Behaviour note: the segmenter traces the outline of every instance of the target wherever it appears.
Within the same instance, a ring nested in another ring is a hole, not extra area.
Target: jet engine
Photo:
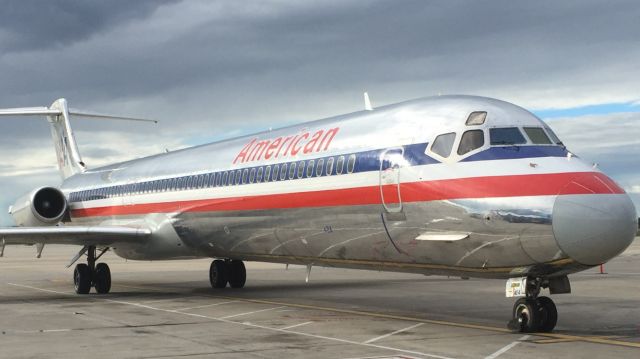
[[[64,195],[59,189],[52,187],[43,187],[34,190],[17,200],[9,209],[9,213],[13,218],[17,226],[50,226],[58,224],[66,216],[68,209],[67,201]]]

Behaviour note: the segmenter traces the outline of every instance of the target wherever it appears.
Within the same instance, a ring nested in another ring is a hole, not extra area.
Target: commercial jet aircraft
[[[337,267],[456,276],[506,279],[506,296],[517,297],[509,327],[515,331],[552,331],[557,321],[557,308],[549,297],[539,295],[544,288],[551,294],[571,293],[568,275],[604,263],[622,252],[633,240],[637,227],[636,209],[623,189],[599,170],[571,153],[544,122],[521,107],[494,99],[469,96],[437,96],[372,109],[367,97],[366,110],[93,169],[87,168],[81,158],[69,123],[70,116],[117,118],[68,109],[65,99],[56,100],[51,106],[1,110],[0,115],[45,115],[50,124],[63,184],[38,188],[16,201],[9,211],[17,226],[0,229],[1,249],[7,244],[35,244],[39,257],[46,243],[83,246],[68,266],[85,257],[73,270],[76,293],[109,293],[112,279],[108,265],[97,261],[109,248],[122,258],[137,260],[158,260],[211,257],[210,281],[213,288],[244,287],[246,276],[244,261],[256,261]]]

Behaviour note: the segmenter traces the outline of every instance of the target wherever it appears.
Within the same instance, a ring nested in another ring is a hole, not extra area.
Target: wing
[[[3,244],[57,244],[106,246],[115,243],[142,243],[148,239],[151,234],[151,230],[147,228],[124,227],[118,226],[56,226],[54,227],[18,227],[0,228],[0,241]]]

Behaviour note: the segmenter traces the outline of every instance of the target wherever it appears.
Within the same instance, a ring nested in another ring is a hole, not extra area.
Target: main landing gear
[[[111,287],[111,275],[109,267],[106,263],[100,263],[96,264],[96,262],[109,248],[104,249],[96,256],[97,251],[95,246],[87,246],[79,253],[79,257],[86,252],[87,258],[87,263],[80,263],[76,265],[74,272],[74,282],[75,292],[78,294],[88,294],[93,286],[98,294],[105,294],[109,292]]]
[[[554,303],[549,297],[539,296],[540,290],[543,285],[548,285],[542,278],[529,278],[522,282],[525,288],[525,297],[518,299],[513,306],[512,318],[508,324],[508,328],[515,331],[524,332],[550,332],[555,328],[558,317],[557,309]]]
[[[213,288],[225,288],[228,283],[231,288],[240,288],[244,287],[246,280],[246,270],[244,264],[241,260],[228,260],[214,260],[211,264],[209,273],[210,283]]]

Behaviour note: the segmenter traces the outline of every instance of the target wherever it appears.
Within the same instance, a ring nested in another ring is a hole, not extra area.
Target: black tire
[[[78,294],[88,294],[90,290],[92,281],[90,268],[87,264],[81,263],[77,264],[74,270],[74,282],[75,292]]]
[[[516,330],[529,333],[538,331],[540,320],[540,313],[536,301],[528,298],[519,298],[514,305],[512,317],[516,324]]]
[[[111,275],[109,266],[105,263],[97,263],[95,270],[94,281],[94,285],[96,292],[100,294],[104,294],[109,293],[111,286]]]
[[[233,260],[228,263],[228,277],[229,285],[233,288],[243,288],[245,284],[246,280],[246,269],[243,261],[237,260]]]
[[[555,327],[557,323],[558,316],[557,309],[554,303],[550,298],[546,297],[539,297],[536,301],[540,315],[539,332],[551,332]]]
[[[222,260],[214,260],[211,264],[210,268],[209,277],[212,288],[225,288],[227,284],[227,268],[226,263]]]

